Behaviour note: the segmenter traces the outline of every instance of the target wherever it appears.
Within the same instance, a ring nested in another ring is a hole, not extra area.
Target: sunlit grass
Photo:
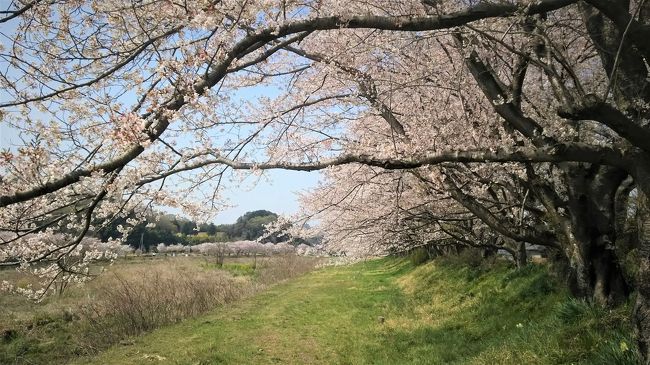
[[[405,260],[386,259],[362,263],[347,267],[328,268],[274,287],[266,292],[216,310],[209,315],[158,330],[146,336],[135,338],[133,345],[115,347],[97,358],[78,362],[97,364],[131,364],[150,358],[161,364],[484,364],[601,364],[633,358],[633,347],[625,321],[626,307],[613,311],[600,310],[585,303],[583,310],[567,311],[567,294],[545,268],[535,265],[519,272],[502,263],[487,267],[468,268],[456,262],[440,261],[414,267]]]

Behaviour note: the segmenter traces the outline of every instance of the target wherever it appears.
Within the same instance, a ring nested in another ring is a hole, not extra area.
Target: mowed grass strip
[[[598,310],[586,304],[567,300],[566,293],[543,267],[535,266],[517,271],[503,264],[473,268],[441,261],[414,267],[406,260],[385,259],[365,262],[346,267],[327,268],[273,287],[264,293],[218,309],[212,314],[161,329],[134,339],[132,344],[116,346],[93,359],[81,359],[79,364],[311,364],[524,364],[625,364],[632,358],[632,345],[625,322],[626,307],[613,311]]]

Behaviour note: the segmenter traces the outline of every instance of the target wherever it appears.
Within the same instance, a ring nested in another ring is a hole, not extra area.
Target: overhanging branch
[[[233,61],[249,54],[252,46],[261,42],[272,42],[299,33],[320,30],[329,30],[345,28],[354,29],[373,29],[399,31],[427,31],[451,28],[464,25],[474,21],[497,17],[508,17],[519,13],[534,14],[556,10],[572,4],[577,0],[543,0],[530,5],[482,3],[458,12],[437,16],[414,17],[406,16],[393,17],[385,16],[335,16],[301,20],[277,27],[262,29],[245,37],[235,44],[227,54],[225,59],[217,65],[204,77],[194,84],[193,91],[200,96],[223,79]],[[82,178],[100,172],[108,173],[120,169],[139,156],[145,149],[139,145],[134,145],[117,158],[98,165],[69,172],[44,184],[11,194],[0,196],[0,208],[49,194],[77,182]],[[164,115],[166,111],[179,111],[187,102],[181,92],[173,96],[171,100],[153,113],[148,113],[142,117],[150,121],[149,126],[154,125],[154,132],[149,131],[151,141],[155,140],[163,134],[170,122]],[[356,162],[365,163],[386,168],[404,168],[419,163],[394,161],[380,161],[365,156],[360,162],[352,158],[337,164]],[[270,167],[298,170],[313,170],[329,166],[328,164],[314,168],[297,165]],[[474,158],[464,157],[455,157],[463,162],[473,162]],[[253,168],[252,165],[245,167],[232,162],[234,168]]]
[[[602,148],[576,143],[574,144],[558,144],[552,147],[544,148],[522,148],[487,150],[447,151],[427,154],[419,157],[409,158],[379,158],[362,154],[357,155],[349,154],[325,160],[314,162],[295,163],[289,162],[243,162],[221,157],[215,157],[169,171],[156,176],[141,180],[138,184],[146,184],[181,172],[188,171],[212,165],[225,165],[236,170],[263,170],[280,169],[298,171],[315,171],[337,166],[355,163],[392,170],[412,169],[430,165],[435,165],[445,163],[506,163],[511,162],[532,163],[555,162],[586,162],[623,167],[627,166],[627,160],[617,151],[610,148]]]

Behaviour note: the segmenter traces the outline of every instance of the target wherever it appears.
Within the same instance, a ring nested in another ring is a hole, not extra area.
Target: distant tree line
[[[135,248],[147,250],[160,244],[169,245],[196,245],[207,242],[229,242],[247,240],[256,240],[262,236],[266,225],[277,220],[278,214],[265,210],[248,212],[238,218],[235,223],[231,224],[198,223],[189,219],[170,214],[158,213],[152,213],[147,219],[136,225],[127,237],[125,243]],[[128,218],[123,218],[106,225],[96,233],[96,237],[104,241],[113,238],[121,238],[122,234],[118,227],[126,224]],[[289,236],[273,235],[266,240],[275,243],[289,240]]]

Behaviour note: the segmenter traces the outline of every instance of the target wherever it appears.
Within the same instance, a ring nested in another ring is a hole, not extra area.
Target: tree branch
[[[562,109],[558,110],[558,115],[564,118],[568,118],[578,120],[592,120],[600,122],[610,128],[619,135],[627,140],[635,146],[644,150],[650,153],[650,130],[642,127],[635,123],[616,108],[602,101],[595,94],[590,94],[583,100],[582,105],[569,109]]]
[[[431,165],[436,165],[444,163],[490,163],[527,162],[531,163],[554,162],[586,162],[609,165],[628,167],[628,162],[618,151],[608,148],[601,148],[583,144],[576,143],[572,144],[560,144],[546,148],[522,148],[486,150],[447,151],[427,154],[416,158],[378,158],[367,155],[357,155],[349,154],[326,160],[315,162],[296,163],[286,162],[242,162],[222,157],[216,157],[168,171],[159,175],[143,179],[137,184],[142,185],[182,172],[217,164],[224,165],[236,170],[262,170],[281,169],[299,171],[316,171],[330,167],[354,163],[383,168],[389,170],[411,169]]]
[[[463,25],[478,20],[496,17],[507,17],[522,11],[527,14],[534,14],[558,9],[577,2],[575,0],[543,0],[525,7],[511,4],[491,4],[483,3],[458,12],[432,17],[417,17],[355,16],[351,17],[337,16],[302,20],[277,27],[263,29],[247,36],[235,44],[227,54],[225,59],[213,68],[209,73],[194,84],[193,91],[200,96],[220,81],[229,73],[228,68],[234,60],[242,58],[252,51],[251,47],[260,42],[270,42],[293,34],[318,30],[328,30],[344,28],[367,28],[400,31],[424,31],[450,28]],[[123,167],[142,153],[145,149],[140,145],[135,145],[117,158],[93,167],[73,171],[42,185],[8,195],[0,196],[0,207],[22,202],[57,191],[62,188],[78,182],[81,177],[85,177],[101,171],[107,173]],[[178,111],[187,103],[182,92],[177,92],[170,101],[153,113],[146,113],[144,120],[153,117],[150,125],[157,121],[155,131],[150,133],[150,140],[155,141],[166,129],[170,122],[165,116],[165,111]],[[297,165],[288,168],[301,169]],[[386,165],[389,169],[391,164]]]

